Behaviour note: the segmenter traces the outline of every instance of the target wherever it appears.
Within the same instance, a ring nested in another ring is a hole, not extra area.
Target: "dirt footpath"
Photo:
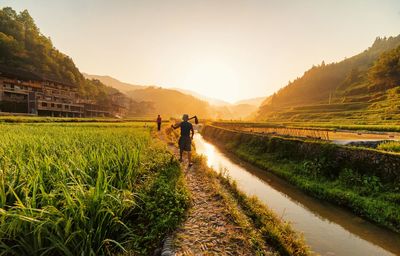
[[[253,251],[249,242],[241,227],[234,223],[230,212],[227,208],[225,202],[216,189],[214,182],[200,169],[198,164],[185,171],[187,185],[192,196],[192,203],[187,218],[182,225],[176,232],[174,237],[175,249],[176,255],[253,255]]]
[[[223,195],[223,189],[216,179],[207,174],[201,161],[194,161],[194,165],[189,168],[185,154],[184,161],[181,165],[183,170],[192,201],[188,212],[187,217],[180,227],[174,233],[172,239],[173,248],[172,249],[175,255],[250,255],[261,254],[255,252],[253,248],[248,235],[242,227],[235,223],[235,219],[232,215],[232,202],[227,202]],[[179,153],[176,146],[169,142],[169,148],[179,158]],[[165,135],[162,135],[161,139],[166,140]],[[265,250],[265,254],[269,254],[269,250]]]

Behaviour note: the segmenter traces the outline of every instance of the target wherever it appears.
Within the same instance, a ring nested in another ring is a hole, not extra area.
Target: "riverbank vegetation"
[[[223,173],[218,173],[217,177],[223,185],[230,193],[244,213],[250,221],[251,225],[262,238],[266,244],[273,247],[281,255],[311,255],[310,249],[306,244],[302,236],[294,231],[289,223],[285,222],[255,197],[250,197],[238,189],[237,185],[234,181],[230,180],[229,176],[224,176]]]
[[[309,142],[293,139],[288,139],[276,137],[264,137],[236,132],[214,127],[207,126],[203,131],[205,138],[212,139],[225,148],[243,159],[284,178],[308,193],[318,198],[329,201],[348,208],[357,214],[400,233],[400,218],[399,175],[396,171],[398,156],[365,149],[361,150],[341,147],[326,143]],[[391,169],[387,167],[391,165]]]
[[[48,123],[44,124],[0,124],[0,234],[0,250],[7,255],[110,255],[125,252],[141,255],[149,255],[167,233],[175,228],[180,222],[188,205],[188,197],[179,164],[163,143],[152,138],[148,128],[143,128],[143,124],[127,123],[121,124],[109,123],[62,124]]]
[[[387,151],[400,153],[400,142],[398,141],[389,141],[391,142],[386,142],[378,145],[377,149]]]
[[[267,255],[275,253],[279,255],[311,255],[310,249],[306,244],[302,235],[293,230],[289,222],[286,222],[280,218],[264,204],[259,201],[256,197],[250,197],[238,189],[236,183],[223,171],[218,172],[208,167],[204,158],[196,156],[195,159],[196,165],[198,165],[201,172],[205,173],[215,192],[225,204],[234,222],[241,227],[242,231],[246,234],[247,238],[250,242],[256,255]]]

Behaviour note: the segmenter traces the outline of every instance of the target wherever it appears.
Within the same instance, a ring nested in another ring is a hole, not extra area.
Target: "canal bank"
[[[400,233],[400,199],[399,188],[400,155],[366,149],[361,149],[342,146],[311,140],[303,140],[273,136],[262,136],[234,131],[212,126],[205,126],[202,133],[205,138],[217,141],[220,145],[242,159],[252,163],[261,168],[272,172],[288,181],[309,194],[320,199],[331,202],[349,209],[357,215]]]
[[[285,220],[290,221],[296,230],[303,232],[307,243],[311,246],[312,250],[322,255],[400,255],[400,237],[395,233],[375,225],[356,216],[348,211],[336,206],[313,198],[307,195],[276,176],[248,164],[242,161],[237,161],[233,155],[219,149],[208,141],[205,141],[199,134],[195,136],[195,144],[197,153],[207,156],[207,164],[217,170],[224,170],[231,178],[237,182],[239,189],[245,192],[249,195],[254,195],[266,204],[279,216]]]
[[[195,155],[193,166],[189,168],[185,158],[181,165],[188,190],[190,194],[191,203],[184,222],[171,236],[172,247],[166,250],[172,254],[179,255],[293,255],[303,256],[311,254],[301,234],[293,230],[291,226],[270,210],[257,199],[250,198],[238,190],[234,184],[230,183],[228,179],[207,166],[204,158]],[[169,149],[176,155],[179,154],[176,146],[177,134],[169,129],[165,129],[165,133],[160,133],[158,136],[169,145]]]

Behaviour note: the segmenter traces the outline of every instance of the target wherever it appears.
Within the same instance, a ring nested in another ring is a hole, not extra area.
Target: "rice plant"
[[[107,125],[19,124],[0,124],[0,255],[108,255],[129,249],[137,253],[146,252],[147,248],[142,248],[136,241],[146,235],[138,220],[147,214],[143,208],[145,200],[151,200],[145,192],[165,170],[175,170],[175,175],[179,177],[179,168],[165,148],[151,139],[149,130],[138,125]],[[175,195],[176,205],[171,206],[171,210],[184,208],[186,203],[185,191],[181,189]],[[178,179],[170,179],[173,192]],[[162,230],[156,230],[158,236],[167,230],[168,226]],[[166,224],[175,225],[175,220]],[[177,215],[182,214],[184,210],[179,210]],[[167,209],[165,214],[171,214]]]

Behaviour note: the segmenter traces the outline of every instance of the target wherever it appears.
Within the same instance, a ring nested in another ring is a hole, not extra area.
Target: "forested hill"
[[[208,118],[213,117],[213,114],[208,103],[204,101],[198,99],[190,95],[184,94],[175,90],[153,87],[147,87],[149,88],[135,90],[127,93],[133,100],[140,102],[144,101],[153,102],[154,107],[156,113],[160,114],[166,117],[168,116],[179,117],[184,113],[188,113],[190,115],[197,115],[202,118]]]
[[[12,69],[23,72],[29,72],[43,78],[54,80],[79,86],[79,91],[82,98],[94,99],[105,104],[108,99],[107,95],[116,91],[115,89],[107,87],[102,83],[98,81],[85,79],[76,66],[71,58],[56,49],[49,38],[42,34],[27,10],[18,13],[8,6],[0,10],[0,66],[7,67],[7,69]]]
[[[110,76],[105,75],[103,76],[99,75],[95,75],[84,73],[82,73],[85,78],[98,80],[105,84],[106,85],[114,88],[120,91],[121,92],[126,93],[130,91],[140,89],[144,89],[148,87],[148,86],[139,85],[135,85],[123,82],[120,81]]]
[[[365,113],[370,113],[369,117],[377,119],[398,118],[400,101],[398,101],[400,81],[400,64],[399,59],[400,35],[396,37],[377,38],[371,47],[357,55],[337,63],[327,64],[323,63],[306,71],[302,77],[295,80],[264,101],[258,112],[258,119],[303,121],[307,119],[327,119],[348,118],[363,119]]]

